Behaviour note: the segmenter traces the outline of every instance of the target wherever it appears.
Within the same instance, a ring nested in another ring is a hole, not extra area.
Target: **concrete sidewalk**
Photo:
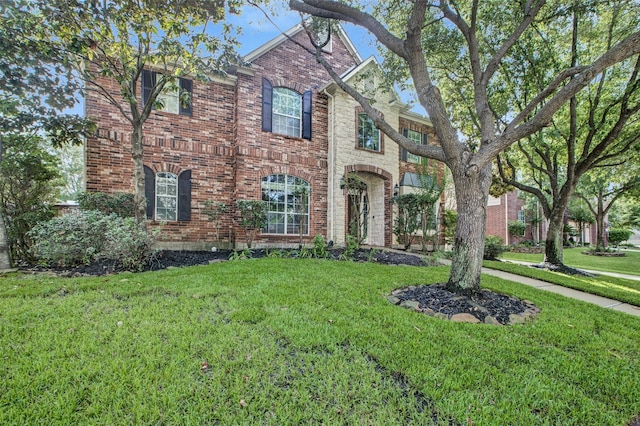
[[[613,277],[626,279],[640,281],[640,276],[636,275],[632,275],[612,272],[606,272],[602,271],[590,270],[581,268],[577,268],[588,273],[596,275],[604,275]],[[504,262],[508,262],[521,265],[530,266],[536,265],[535,263],[513,260],[503,260]]]
[[[640,307],[612,299],[561,286],[543,281],[493,269],[482,267],[482,273],[533,287],[542,290],[558,294],[602,307],[611,309],[629,314],[640,318]],[[441,259],[442,263],[450,266],[452,261]],[[524,264],[524,262],[513,262]]]
[[[635,316],[640,317],[640,307],[621,302],[616,300],[596,295],[538,280],[501,271],[484,268],[481,270],[485,274],[516,282],[536,288],[565,296],[571,298],[597,305],[601,307],[608,308]]]

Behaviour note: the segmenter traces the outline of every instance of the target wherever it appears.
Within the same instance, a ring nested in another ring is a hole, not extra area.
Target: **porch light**
[[[398,196],[399,192],[399,186],[397,182],[394,186],[393,191],[393,195],[394,197]]]

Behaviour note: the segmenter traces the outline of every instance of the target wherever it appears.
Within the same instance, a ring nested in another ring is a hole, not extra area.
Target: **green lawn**
[[[503,327],[454,323],[426,316],[390,304],[384,297],[393,289],[408,285],[445,281],[449,269],[379,265],[307,259],[259,259],[164,271],[87,279],[21,275],[0,278],[0,424],[251,424],[284,425],[310,424],[379,425],[433,424],[522,425],[624,425],[640,413],[640,322],[637,318],[488,276],[483,277],[483,286],[533,301],[542,309],[536,320],[523,325]]]
[[[605,275],[599,275],[595,277],[577,276],[571,276],[559,273],[548,271],[508,262],[492,261],[484,261],[483,264],[486,267],[536,279],[575,289],[625,302],[633,305],[640,306],[640,280],[632,280],[613,277]]]
[[[640,252],[633,252],[627,251],[625,257],[611,257],[591,256],[582,254],[585,248],[576,248],[566,249],[563,250],[563,260],[566,265],[578,268],[588,269],[598,271],[613,272],[634,275],[640,275]],[[506,252],[499,257],[506,260],[514,260],[539,263],[543,261],[544,256],[541,254],[530,254]]]

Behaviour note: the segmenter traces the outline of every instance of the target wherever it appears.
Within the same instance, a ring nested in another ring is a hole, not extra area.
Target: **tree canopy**
[[[116,0],[96,1],[74,0],[38,0],[33,3],[32,13],[43,21],[42,31],[50,36],[68,64],[82,80],[85,92],[95,92],[118,110],[131,127],[130,141],[134,167],[134,191],[136,207],[136,217],[139,223],[144,223],[146,203],[144,193],[143,145],[143,125],[154,108],[162,107],[161,94],[165,89],[177,88],[180,77],[186,76],[204,81],[216,74],[222,74],[229,64],[237,62],[235,33],[233,27],[223,21],[227,12],[236,13],[240,2],[235,0],[171,0],[167,1],[147,0],[138,1]],[[154,71],[154,77],[149,83],[144,103],[140,102],[141,77],[145,69]],[[191,105],[190,92],[179,90],[180,105]]]
[[[556,69],[543,64],[538,89],[526,98],[521,92],[501,90],[512,74],[521,68],[528,76],[534,76],[531,63],[519,61],[521,51],[530,51],[529,43],[549,43],[550,50],[569,55],[564,37],[548,37],[541,27],[567,29],[566,17],[572,6],[538,0],[529,0],[521,2],[477,1],[450,2],[446,1],[380,2],[372,6],[363,3],[326,0],[290,0],[291,9],[314,16],[349,22],[367,29],[388,53],[390,67],[398,78],[408,76],[417,98],[429,115],[440,145],[416,145],[400,134],[375,111],[368,99],[340,80],[340,76],[333,72],[332,76],[339,86],[357,100],[378,127],[409,152],[444,162],[451,171],[456,191],[458,217],[453,263],[447,287],[458,292],[474,292],[479,290],[488,192],[491,184],[491,162],[503,151],[518,141],[533,135],[547,127],[556,113],[575,95],[598,80],[598,76],[610,67],[635,56],[640,52],[640,33],[637,29],[608,46],[599,45],[584,63],[564,63]],[[318,48],[317,60],[331,72]],[[588,45],[589,37],[579,41]]]

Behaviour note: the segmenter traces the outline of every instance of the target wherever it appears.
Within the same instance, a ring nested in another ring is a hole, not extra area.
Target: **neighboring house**
[[[186,107],[178,102],[178,91],[164,94],[162,111],[153,111],[145,125],[144,158],[148,217],[161,228],[162,246],[180,249],[209,249],[214,246],[243,247],[245,239],[235,207],[238,200],[264,200],[268,206],[268,224],[254,241],[255,246],[297,246],[301,232],[306,243],[319,234],[341,246],[345,242],[350,216],[348,197],[339,182],[353,171],[366,183],[366,244],[389,247],[395,243],[392,233],[393,213],[391,202],[394,191],[405,191],[414,183],[415,165],[423,160],[401,151],[397,144],[376,129],[357,103],[338,88],[314,57],[297,44],[311,45],[301,26],[297,26],[247,55],[244,59],[248,66],[233,68],[225,78],[214,78],[207,83],[181,78],[179,90],[191,92],[192,103]],[[102,137],[88,140],[86,144],[87,191],[133,192],[133,165],[130,154],[129,129],[116,110],[96,94],[89,93],[85,101],[86,115],[96,120]],[[345,79],[371,95],[375,106],[391,124],[397,123],[398,130],[419,143],[437,143],[429,120],[409,111],[393,92],[380,90],[378,65],[373,58],[363,61],[344,32],[340,29],[325,48],[327,59]],[[215,241],[216,229],[202,212],[206,200],[223,202],[232,209],[223,222],[219,241]],[[146,90],[156,78],[152,69],[142,75],[140,101],[146,101]]]
[[[531,241],[537,244],[544,241],[546,237],[547,227],[547,222],[542,213],[542,211],[538,212],[539,223],[534,225],[526,218],[525,203],[523,199],[519,196],[519,191],[515,190],[505,194],[497,198],[489,196],[487,208],[486,231],[486,235],[493,235],[502,238],[506,245],[510,245],[517,244],[524,241]],[[578,244],[582,242],[587,245],[590,244],[595,244],[597,237],[597,225],[587,223],[583,225],[582,235],[571,236],[566,234],[564,238],[572,244]],[[520,237],[514,236],[510,234],[508,229],[509,223],[519,221],[526,224],[524,236]],[[572,226],[577,232],[580,228],[578,224],[569,219],[569,215],[565,213],[564,223]]]

